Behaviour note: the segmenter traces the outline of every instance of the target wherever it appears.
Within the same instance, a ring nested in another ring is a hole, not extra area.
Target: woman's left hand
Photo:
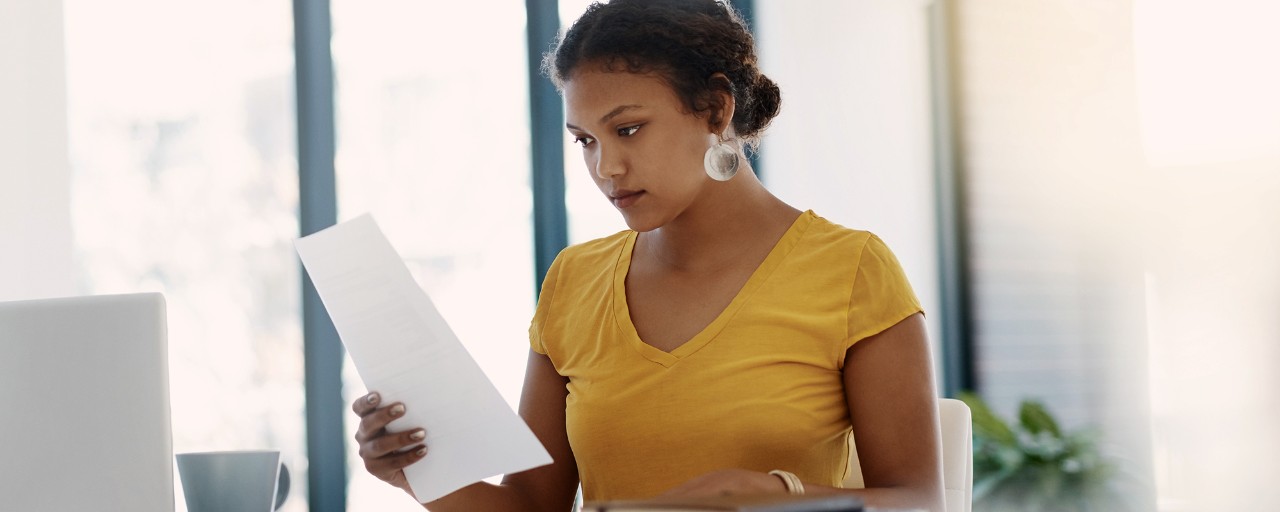
[[[665,497],[689,497],[718,496],[740,494],[787,493],[787,488],[780,478],[769,474],[739,469],[730,469],[711,472],[694,478],[661,494]]]

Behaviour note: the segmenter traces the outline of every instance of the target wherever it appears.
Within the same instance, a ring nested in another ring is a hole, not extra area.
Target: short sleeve
[[[563,252],[553,262],[545,276],[532,320],[529,329],[529,333],[531,349],[538,354],[547,355],[547,350],[544,343],[543,334],[546,322],[550,315],[549,311],[552,305],[559,274]]]
[[[882,332],[915,313],[923,310],[900,264],[894,255],[879,237],[871,235],[861,251],[851,293],[848,314],[848,335],[842,347],[842,353],[858,341]]]

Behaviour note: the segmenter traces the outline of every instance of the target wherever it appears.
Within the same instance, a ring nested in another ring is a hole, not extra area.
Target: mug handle
[[[289,472],[286,464],[281,462],[275,498],[275,502],[273,510],[279,510],[287,498],[291,481]]]

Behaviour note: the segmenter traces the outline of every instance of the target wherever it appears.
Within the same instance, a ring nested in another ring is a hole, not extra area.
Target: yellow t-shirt
[[[763,472],[775,469],[791,471],[807,482],[837,487],[849,470],[848,437],[851,429],[842,376],[845,351],[857,341],[880,332],[921,309],[895,257],[875,235],[841,227],[808,211],[799,216],[725,310],[702,331],[670,354],[642,342],[629,318],[624,286],[637,233],[629,231],[564,249],[548,272],[530,329],[532,350],[548,356],[559,373],[567,378],[566,427],[587,500],[649,498],[701,474],[720,469],[739,468]]]

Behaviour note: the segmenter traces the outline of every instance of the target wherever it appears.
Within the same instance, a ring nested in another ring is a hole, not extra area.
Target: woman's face
[[[567,127],[582,149],[584,160],[594,182],[622,214],[629,227],[637,231],[649,231],[665,225],[680,216],[704,191],[709,181],[703,169],[703,154],[715,140],[705,118],[700,118],[688,112],[675,92],[656,74],[578,70],[564,85]]]

